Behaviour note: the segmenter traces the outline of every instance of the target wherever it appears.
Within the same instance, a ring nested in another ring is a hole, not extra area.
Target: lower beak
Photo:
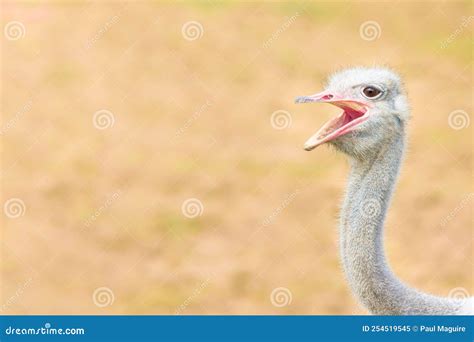
[[[326,142],[330,141],[351,131],[358,125],[367,119],[367,111],[370,105],[358,100],[345,98],[339,95],[328,91],[324,91],[313,95],[297,97],[294,103],[306,103],[310,102],[329,103],[338,107],[344,110],[340,115],[330,120],[325,124],[314,134],[306,141],[304,148],[309,151]]]

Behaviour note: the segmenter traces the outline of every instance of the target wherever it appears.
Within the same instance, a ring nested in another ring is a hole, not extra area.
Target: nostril
[[[333,98],[333,95],[329,94],[324,96],[321,98],[324,100],[329,100]]]

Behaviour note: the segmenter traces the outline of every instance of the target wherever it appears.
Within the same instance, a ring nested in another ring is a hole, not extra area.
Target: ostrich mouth
[[[309,96],[304,96],[296,98],[295,103],[305,103],[310,102],[329,103],[343,109],[342,113],[326,122],[320,129],[307,140],[304,146],[305,150],[310,151],[322,144],[335,139],[350,132],[363,122],[368,119],[368,111],[370,104],[350,99],[337,98],[332,94],[325,92]]]

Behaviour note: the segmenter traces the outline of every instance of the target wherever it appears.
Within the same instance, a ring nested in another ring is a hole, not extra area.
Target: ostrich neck
[[[457,308],[456,303],[449,299],[437,297],[422,293],[405,285],[394,276],[389,267],[385,257],[383,246],[383,227],[385,218],[402,160],[404,148],[404,135],[400,134],[369,158],[351,159],[351,168],[348,187],[341,213],[341,246],[343,267],[352,290],[360,301],[374,314],[442,314],[453,313]]]

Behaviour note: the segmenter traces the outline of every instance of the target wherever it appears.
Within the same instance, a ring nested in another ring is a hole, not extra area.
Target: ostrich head
[[[306,141],[304,148],[309,151],[322,144],[328,142],[343,152],[351,156],[366,156],[375,152],[385,145],[391,143],[394,137],[402,133],[406,122],[409,117],[409,106],[399,76],[390,70],[383,68],[363,68],[359,67],[343,70],[331,76],[324,91],[313,95],[298,97],[295,102],[300,103],[315,102],[332,104],[342,109],[342,113],[325,124],[313,135]]]

